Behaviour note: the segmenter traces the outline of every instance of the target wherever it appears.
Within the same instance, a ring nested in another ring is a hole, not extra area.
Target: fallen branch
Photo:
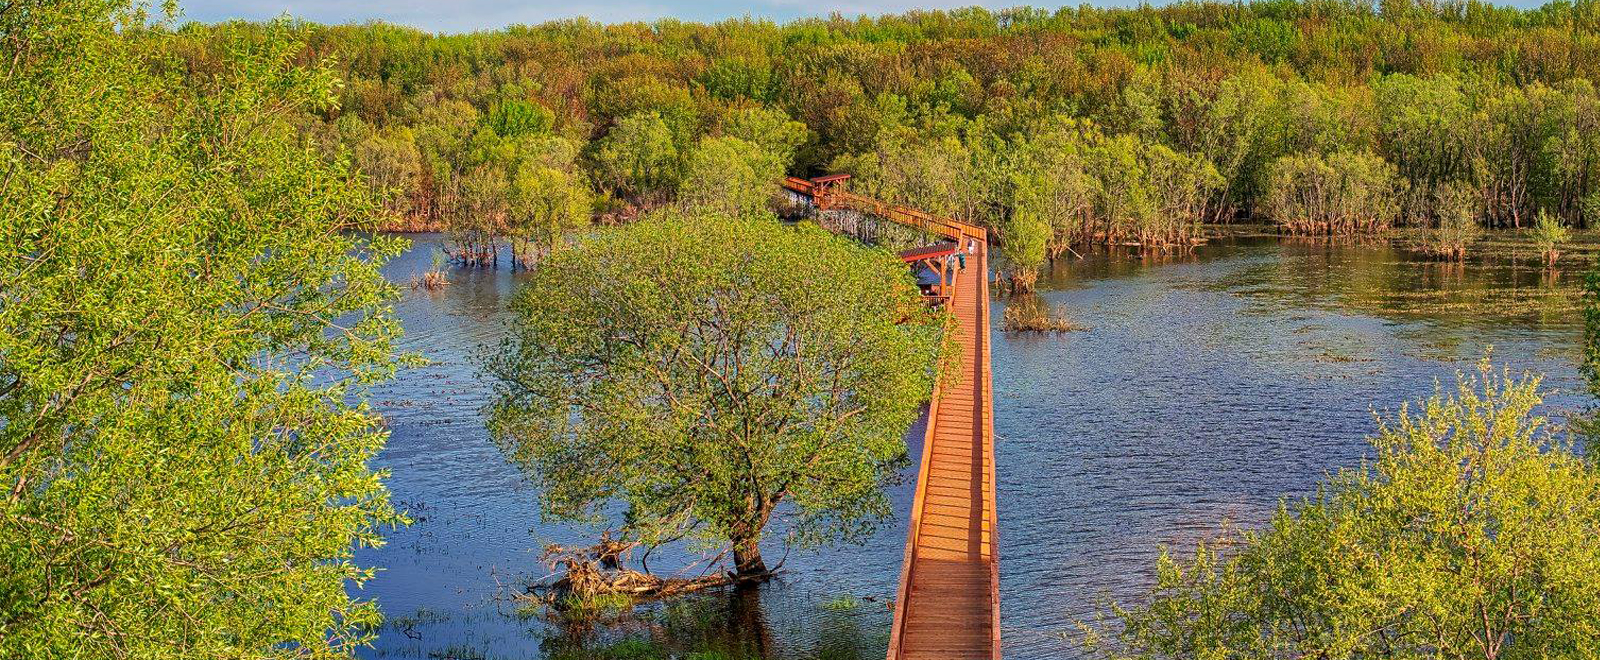
[[[726,571],[711,573],[709,563],[706,571],[695,577],[661,576],[628,568],[624,564],[638,546],[638,542],[613,539],[606,533],[596,545],[572,548],[553,544],[546,546],[541,559],[552,571],[545,579],[559,575],[555,580],[534,585],[530,590],[530,597],[562,612],[581,610],[595,603],[621,596],[633,600],[666,598],[714,588],[764,581],[773,575],[772,571],[753,575],[740,575]]]

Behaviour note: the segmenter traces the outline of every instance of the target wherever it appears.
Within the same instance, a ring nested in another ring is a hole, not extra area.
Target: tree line
[[[673,20],[607,25],[579,19],[462,35],[434,35],[393,25],[311,26],[300,61],[331,63],[345,82],[337,105],[305,114],[304,130],[333,157],[346,153],[409,225],[454,231],[463,262],[492,261],[497,240],[532,258],[563,230],[708,192],[725,171],[851,172],[858,189],[994,228],[1012,262],[1027,271],[1074,244],[1185,245],[1198,239],[1200,223],[1255,219],[1302,234],[1344,234],[1396,227],[1526,227],[1542,210],[1567,226],[1589,226],[1600,216],[1600,93],[1600,5],[1592,0],[1522,10],[1477,2],[1270,1],[1241,4],[1186,2],[1160,7],[921,11],[877,17],[805,19],[782,24],[748,18],[704,25]],[[174,48],[192,69],[212,67],[228,45],[253,39],[260,26],[234,23],[186,26],[160,44]]]

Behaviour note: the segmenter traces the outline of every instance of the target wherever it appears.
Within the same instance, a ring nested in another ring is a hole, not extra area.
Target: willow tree
[[[802,546],[858,540],[891,511],[881,487],[897,478],[907,456],[902,437],[930,392],[939,338],[939,322],[925,310],[906,270],[894,257],[811,227],[788,228],[772,219],[664,215],[602,233],[548,259],[512,303],[514,318],[503,344],[487,358],[487,370],[497,381],[488,427],[505,452],[538,486],[542,513],[549,518],[620,524],[631,539],[652,546],[677,540],[731,552],[736,573],[748,580],[766,574],[760,543],[772,521],[782,519],[787,541]],[[620,522],[606,519],[620,507]]]
[[[671,127],[659,112],[644,112],[623,118],[597,143],[594,158],[599,179],[614,190],[631,199],[646,201],[675,190],[682,173],[682,157]]]
[[[337,658],[369,638],[377,607],[346,592],[372,575],[351,562],[353,547],[380,543],[379,524],[397,519],[371,460],[385,440],[379,421],[361,402],[367,384],[392,372],[396,325],[384,308],[391,293],[378,268],[400,246],[340,231],[368,227],[378,214],[364,183],[311,151],[290,121],[295,113],[329,107],[338,82],[320,66],[290,67],[300,28],[280,22],[232,45],[225,60],[184,62],[138,50],[176,38],[118,0],[60,0],[0,10],[0,38],[8,53],[0,75],[0,658]]]

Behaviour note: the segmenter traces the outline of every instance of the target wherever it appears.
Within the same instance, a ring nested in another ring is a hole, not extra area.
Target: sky
[[[601,22],[648,21],[666,17],[705,22],[747,16],[783,21],[805,16],[825,16],[835,11],[847,16],[903,12],[912,8],[945,9],[981,4],[995,9],[1027,3],[1016,1],[992,2],[973,0],[617,0],[606,2],[564,2],[560,0],[180,0],[184,20],[214,22],[231,19],[263,20],[286,15],[321,23],[361,23],[377,20],[414,27],[433,32],[463,32],[500,28],[513,24],[536,24],[551,20],[584,16]],[[1062,1],[1049,2],[1035,1],[1038,6],[1054,6]],[[1125,2],[1098,2],[1094,4],[1135,4],[1137,0]]]
[[[263,20],[286,15],[325,24],[360,23],[378,20],[434,32],[457,33],[501,28],[514,24],[535,24],[563,18],[584,17],[603,22],[648,21],[668,17],[704,22],[749,16],[783,21],[806,16],[825,16],[836,11],[847,16],[899,13],[912,9],[947,9],[977,4],[995,9],[1028,4],[1027,0],[619,0],[607,2],[574,2],[558,0],[179,0],[183,13],[180,21],[214,22],[232,19]],[[1089,0],[1090,4],[1105,6],[1126,6],[1138,4],[1138,0]],[[1052,8],[1064,2],[1075,6],[1084,0],[1032,0],[1032,5]],[[1496,4],[1509,4],[1521,7],[1539,6],[1545,0],[1496,0]]]

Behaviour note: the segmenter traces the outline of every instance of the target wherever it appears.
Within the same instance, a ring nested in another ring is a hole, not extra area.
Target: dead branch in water
[[[713,588],[760,581],[770,577],[772,572],[755,575],[737,575],[731,572],[708,573],[693,577],[666,577],[627,568],[625,564],[640,542],[614,539],[606,532],[596,544],[583,547],[568,547],[552,544],[546,546],[540,558],[558,578],[552,582],[534,585],[530,590],[530,597],[558,610],[568,611],[610,598],[623,597],[632,600],[666,598]],[[708,570],[722,556],[718,555],[708,560]]]

